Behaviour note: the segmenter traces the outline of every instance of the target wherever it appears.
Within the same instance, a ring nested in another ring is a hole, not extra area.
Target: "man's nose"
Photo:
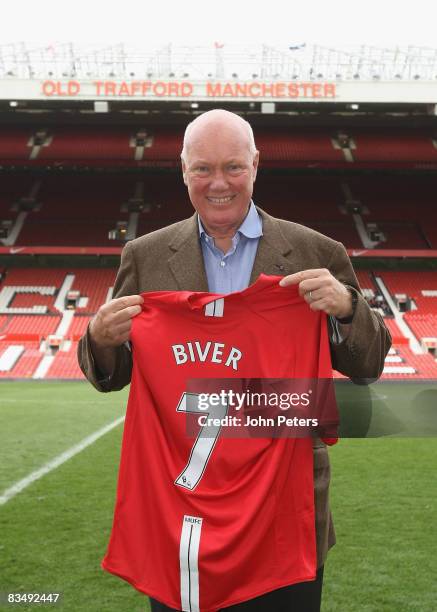
[[[226,175],[224,172],[219,170],[219,171],[214,172],[212,176],[211,175],[210,189],[220,191],[225,191],[228,187],[228,183]]]

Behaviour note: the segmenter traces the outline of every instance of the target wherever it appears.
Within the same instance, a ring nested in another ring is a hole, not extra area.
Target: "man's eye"
[[[199,174],[206,174],[209,172],[209,168],[206,166],[199,166],[195,168],[195,172]]]

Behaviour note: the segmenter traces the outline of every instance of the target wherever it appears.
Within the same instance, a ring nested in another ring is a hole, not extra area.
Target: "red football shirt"
[[[112,532],[103,567],[131,583],[134,587],[173,608],[189,611],[212,612],[290,584],[315,579],[316,561],[312,438],[284,439],[249,438],[237,439],[220,436],[220,427],[212,437],[194,439],[186,434],[186,412],[190,410],[186,387],[187,379],[242,378],[331,378],[332,372],[325,314],[312,312],[294,287],[283,288],[278,285],[280,278],[261,275],[257,282],[246,290],[224,296],[186,291],[145,293],[142,313],[134,318],[132,326],[133,370],[123,439],[117,496]]]

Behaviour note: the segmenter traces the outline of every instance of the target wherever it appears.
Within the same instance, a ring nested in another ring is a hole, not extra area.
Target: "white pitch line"
[[[55,469],[89,446],[124,421],[125,417],[123,416],[105,426],[95,432],[42,466],[42,467],[20,480],[4,491],[0,498],[0,505],[3,505],[34,482]]]

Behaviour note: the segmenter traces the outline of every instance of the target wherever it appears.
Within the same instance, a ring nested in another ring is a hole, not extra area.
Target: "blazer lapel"
[[[267,214],[261,209],[256,207],[262,219],[263,235],[260,239],[250,280],[251,284],[255,282],[261,273],[269,275],[275,275],[284,276],[298,271],[298,265],[288,258],[293,250],[293,246],[283,235],[279,224],[276,219]]]
[[[168,261],[169,267],[179,289],[190,291],[208,291],[208,285],[199,238],[197,212],[182,224],[177,234],[172,240],[169,245],[172,254]],[[284,236],[277,220],[266,213],[261,209],[256,207],[262,219],[263,235],[260,239],[249,284],[254,283],[261,274],[284,276],[299,271],[299,263],[292,256],[293,246]]]
[[[169,246],[173,253],[169,258],[168,263],[172,274],[180,290],[193,291],[208,291],[208,285],[199,238],[198,228],[197,213],[185,221],[178,233],[172,240]]]

